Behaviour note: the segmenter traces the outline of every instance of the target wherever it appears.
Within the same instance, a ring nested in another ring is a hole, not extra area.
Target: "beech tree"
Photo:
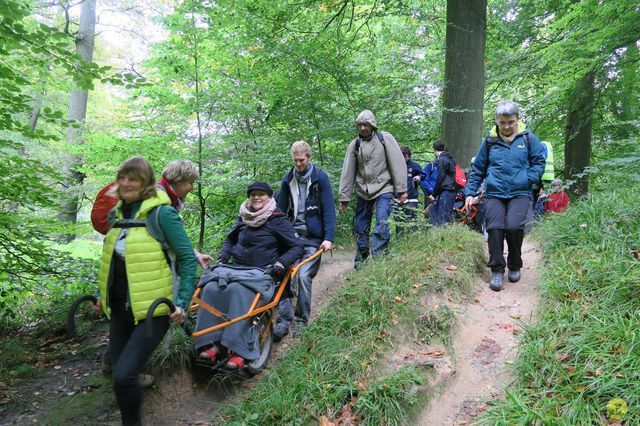
[[[470,167],[470,159],[475,155],[483,130],[484,74],[486,31],[486,0],[467,1],[463,0],[447,0],[445,71],[443,94],[442,125],[442,139],[456,162],[464,168]]]
[[[64,192],[59,219],[65,222],[75,223],[77,219],[78,207],[78,198],[77,189],[82,183],[85,176],[80,170],[82,159],[78,156],[71,153],[65,157],[62,168]],[[96,0],[82,0],[78,32],[75,35],[76,53],[84,66],[92,63],[93,57],[96,19]],[[83,144],[83,125],[86,115],[88,96],[88,88],[78,85],[71,90],[69,105],[69,119],[72,123],[67,127],[66,138],[67,145],[71,146]],[[73,233],[65,234],[64,240],[69,241],[76,237]]]

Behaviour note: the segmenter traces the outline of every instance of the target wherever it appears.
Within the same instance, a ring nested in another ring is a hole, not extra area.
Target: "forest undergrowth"
[[[638,177],[615,161],[602,175],[609,177],[595,185],[588,199],[575,204],[565,213],[544,221],[536,228],[535,235],[543,248],[544,264],[539,266],[543,280],[540,290],[542,297],[537,324],[528,328],[520,345],[515,370],[516,381],[507,390],[506,399],[497,402],[483,417],[481,423],[489,425],[535,425],[616,424],[636,424],[640,418],[640,350],[639,345],[640,331],[640,261],[636,254],[640,247],[640,215],[637,208],[637,200],[640,195],[639,185],[627,181]]]
[[[303,424],[324,419],[347,418],[359,424],[402,424],[424,403],[426,397],[415,390],[426,384],[428,370],[414,363],[391,369],[383,360],[390,354],[407,329],[424,329],[425,308],[420,297],[439,290],[450,292],[460,298],[470,294],[478,274],[484,267],[481,237],[460,225],[434,231],[413,233],[411,237],[400,241],[386,257],[367,262],[363,268],[347,277],[347,281],[298,341],[240,402],[226,407],[213,422],[223,421],[227,424]],[[451,321],[431,321],[431,330],[421,330],[420,338],[428,339],[439,333],[437,327],[450,327]],[[432,317],[441,317],[439,310]]]

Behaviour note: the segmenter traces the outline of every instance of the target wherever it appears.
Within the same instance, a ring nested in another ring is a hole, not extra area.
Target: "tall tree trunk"
[[[636,90],[638,84],[637,67],[640,60],[640,54],[637,44],[634,42],[627,46],[627,50],[624,56],[624,63],[622,67],[621,78],[620,109],[619,119],[624,122],[620,127],[619,136],[625,139],[629,138],[632,133],[633,126],[626,122],[637,119],[637,113],[638,109],[636,99],[638,91]]]
[[[470,164],[470,160],[476,153],[483,129],[484,71],[486,36],[486,0],[447,0],[447,19],[445,65],[445,82],[443,98],[442,131],[442,139],[457,163],[466,169]]]
[[[198,181],[198,189],[197,193],[199,201],[200,210],[199,223],[200,221],[199,235],[197,247],[199,251],[203,250],[205,229],[206,211],[206,203],[202,191],[202,175],[203,169],[202,165],[203,161],[203,146],[202,129],[200,107],[200,92],[198,44],[198,29],[195,20],[195,14],[192,14],[193,31],[193,49],[194,69],[195,91],[195,97],[196,103],[195,107],[198,135],[198,165],[200,178]]]
[[[34,98],[31,115],[29,121],[29,127],[32,134],[36,130],[38,121],[40,116],[42,104],[45,93],[45,89],[43,87],[35,96]]]
[[[85,176],[79,170],[82,164],[82,160],[78,155],[68,154],[64,160],[62,173],[64,178],[63,184],[65,188],[64,195],[61,205],[61,210],[58,216],[60,220],[66,223],[75,223],[77,219],[79,197],[76,190],[82,183]],[[81,4],[81,9],[78,33],[75,40],[76,52],[84,63],[91,63],[93,58],[96,16],[96,0],[84,0]],[[85,119],[88,99],[88,90],[74,87],[70,95],[69,112],[69,119],[82,124],[79,128],[68,126],[66,134],[66,144],[71,146],[83,143],[83,124]],[[69,242],[75,238],[75,234],[66,234],[62,240]]]
[[[581,196],[587,194],[589,181],[586,169],[590,163],[592,135],[592,117],[594,105],[594,92],[595,72],[591,71],[583,76],[576,85],[573,93],[570,98],[565,136],[565,168],[564,172],[565,178],[570,182],[569,191],[572,195]]]

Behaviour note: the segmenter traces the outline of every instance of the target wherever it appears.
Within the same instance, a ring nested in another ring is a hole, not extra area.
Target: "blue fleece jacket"
[[[423,173],[424,177],[421,183],[422,188],[427,196],[432,195],[434,190],[437,179],[438,174],[437,161],[433,161],[426,164],[423,169]]]
[[[526,128],[524,124],[520,122],[520,128],[523,129],[510,144],[506,143],[498,134],[495,128],[489,133],[482,143],[475,157],[465,190],[465,196],[474,196],[482,182],[486,177],[486,196],[507,199],[519,196],[526,196],[532,200],[531,185],[540,180],[545,168],[545,161],[542,144],[536,136]],[[526,142],[524,134],[528,134],[529,142],[529,149]]]
[[[333,242],[335,238],[336,216],[336,212],[332,188],[327,174],[315,165],[313,171],[310,177],[306,201],[305,202],[305,220],[309,234],[308,239],[320,242],[327,240]],[[278,208],[287,214],[288,218],[293,222],[297,213],[293,203],[297,200],[297,191],[292,196],[292,186],[296,185],[294,174],[294,167],[283,178],[278,195],[276,200]]]

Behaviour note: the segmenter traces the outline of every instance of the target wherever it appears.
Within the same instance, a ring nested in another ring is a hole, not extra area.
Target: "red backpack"
[[[112,189],[116,182],[112,182],[99,191],[95,199],[91,213],[91,221],[94,229],[101,234],[106,235],[108,232],[110,227],[108,219],[109,212],[117,205],[119,199],[108,195],[108,192]]]
[[[467,179],[465,173],[462,168],[460,168],[456,163],[455,168],[455,176],[454,180],[456,185],[461,189],[466,187]]]

